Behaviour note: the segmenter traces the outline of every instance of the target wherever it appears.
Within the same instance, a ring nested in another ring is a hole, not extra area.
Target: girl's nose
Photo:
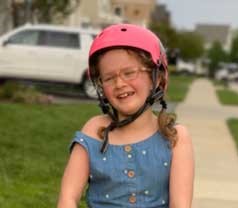
[[[119,76],[118,75],[115,79],[115,86],[118,88],[124,86],[126,84],[124,80]]]

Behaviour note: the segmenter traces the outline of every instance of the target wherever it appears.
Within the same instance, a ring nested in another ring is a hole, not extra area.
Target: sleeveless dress
[[[76,143],[82,145],[86,150],[89,156],[90,164],[90,173],[86,195],[87,203],[89,208],[129,208],[133,207],[140,208],[169,208],[169,178],[171,162],[171,149],[169,145],[169,141],[161,136],[161,135],[158,131],[151,136],[142,141],[136,143],[123,145],[117,145],[109,144],[107,151],[103,155],[100,151],[100,149],[102,142],[94,138],[88,136],[79,131],[78,130],[70,146],[70,152]]]

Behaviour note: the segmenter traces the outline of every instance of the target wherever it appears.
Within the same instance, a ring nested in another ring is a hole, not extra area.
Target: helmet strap
[[[143,105],[138,111],[131,115],[127,118],[121,121],[118,121],[118,118],[116,121],[114,120],[110,123],[108,127],[107,126],[104,132],[104,135],[103,142],[102,146],[100,150],[101,153],[105,153],[107,149],[108,145],[108,136],[109,132],[115,129],[115,128],[119,128],[124,126],[132,122],[138,118],[150,105],[147,101],[143,104]],[[112,116],[111,118],[113,119]],[[110,117],[110,114],[109,115]]]
[[[94,85],[98,96],[99,102],[99,106],[101,109],[103,113],[104,114],[108,114],[111,118],[113,121],[117,121],[118,119],[118,117],[116,109],[111,105],[110,104],[107,99],[107,98],[103,96],[98,87],[96,83],[93,82]]]

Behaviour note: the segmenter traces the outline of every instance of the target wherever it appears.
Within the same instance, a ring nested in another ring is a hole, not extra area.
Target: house
[[[123,20],[125,22],[131,23],[143,26],[147,26],[150,20],[150,18],[151,14],[155,7],[155,1],[153,0],[111,0],[112,12],[115,15],[120,16]]]
[[[96,0],[81,0],[79,5],[70,16],[66,20],[64,24],[74,26],[97,27],[101,28],[111,24],[124,22],[137,24],[139,25],[146,26],[149,22],[150,18],[150,14],[153,9],[155,4],[155,0]]]
[[[0,35],[5,33],[11,29],[12,27],[11,9],[11,1],[9,0],[4,0],[6,1],[1,1],[0,8]]]
[[[66,17],[65,24],[67,25],[74,26],[95,27],[101,27],[102,23],[116,22],[118,21],[114,16],[110,15],[110,7],[109,0],[103,0],[99,1],[95,0],[81,0],[79,4],[75,9],[72,14],[71,13],[67,19]]]
[[[232,31],[230,26],[229,25],[215,24],[197,24],[195,28],[195,32],[199,34],[203,37],[205,44],[205,48],[208,49],[210,48],[215,41],[218,41],[222,46],[225,51],[229,51],[231,47],[232,37]]]

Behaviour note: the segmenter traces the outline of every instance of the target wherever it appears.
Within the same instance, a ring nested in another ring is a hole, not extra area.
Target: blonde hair
[[[176,117],[175,115],[171,113],[167,113],[163,106],[158,114],[158,124],[159,128],[158,130],[165,138],[169,140],[171,148],[175,146],[177,141],[177,132],[175,126]],[[152,69],[157,67],[156,66],[154,62],[153,62],[149,53],[141,50],[129,47],[116,47],[118,48],[126,50],[129,54],[134,55],[144,66]],[[91,62],[90,70],[92,73],[91,75],[92,79],[97,80],[100,75],[99,70],[99,63],[100,59],[109,49],[102,51],[95,56],[93,58],[93,62]],[[165,86],[167,85],[167,81],[165,77],[165,68],[160,74],[160,80],[159,87],[164,90],[165,90]],[[98,130],[98,136],[103,140],[105,128],[107,127],[100,127]]]

